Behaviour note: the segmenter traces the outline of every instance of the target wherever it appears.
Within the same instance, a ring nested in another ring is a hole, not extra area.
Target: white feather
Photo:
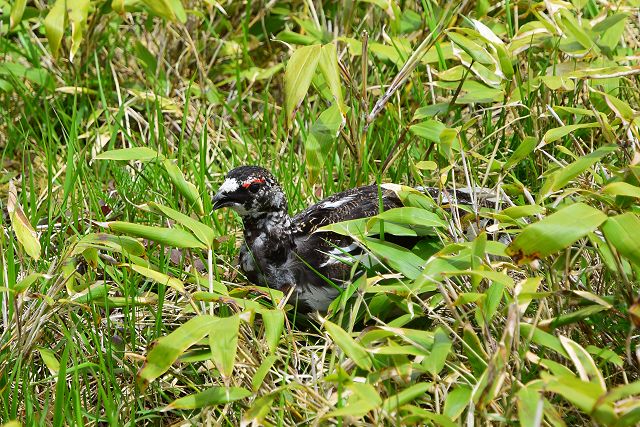
[[[352,196],[344,198],[333,201],[327,201],[322,203],[321,206],[323,208],[337,208],[353,200]]]
[[[238,181],[234,178],[227,178],[219,188],[218,192],[221,193],[230,193],[236,191],[239,187],[240,185]]]

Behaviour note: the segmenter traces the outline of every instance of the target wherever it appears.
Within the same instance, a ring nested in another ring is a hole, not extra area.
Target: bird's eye
[[[247,186],[248,191],[252,193],[256,193],[259,189],[261,185],[259,182],[254,182],[250,183],[248,187]]]

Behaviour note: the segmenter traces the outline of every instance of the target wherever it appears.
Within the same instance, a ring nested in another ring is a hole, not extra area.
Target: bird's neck
[[[291,218],[286,211],[276,211],[257,216],[243,218],[244,226],[244,235],[247,246],[259,263],[265,263],[272,266],[282,265],[286,263],[292,250],[296,248],[293,237],[292,222]],[[259,268],[264,269],[264,265]]]
[[[291,235],[292,229],[292,221],[290,216],[285,210],[278,210],[251,216],[247,216],[243,218],[245,238],[249,240],[263,234],[276,237],[281,236],[283,237]]]

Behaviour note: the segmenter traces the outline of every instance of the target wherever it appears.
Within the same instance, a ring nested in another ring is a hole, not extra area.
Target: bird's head
[[[229,207],[234,210],[242,217],[257,218],[272,213],[287,213],[287,201],[283,191],[272,174],[264,168],[253,166],[240,166],[230,171],[226,176],[225,180],[212,200],[214,210],[224,207]]]

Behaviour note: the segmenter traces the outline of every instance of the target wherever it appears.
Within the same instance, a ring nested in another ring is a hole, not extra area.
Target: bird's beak
[[[212,204],[213,210],[214,210],[227,206],[231,205],[232,203],[230,199],[231,198],[228,198],[226,194],[218,192],[212,199],[213,205]]]

